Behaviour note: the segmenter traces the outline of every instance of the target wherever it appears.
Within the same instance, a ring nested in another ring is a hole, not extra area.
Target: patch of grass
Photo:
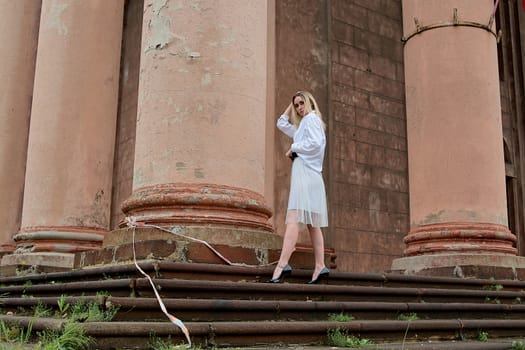
[[[410,321],[419,320],[419,318],[417,314],[415,313],[410,313],[406,314],[402,314],[398,315],[397,319],[399,320]]]
[[[504,287],[500,284],[491,284],[493,285],[488,285],[483,287],[483,289],[493,291],[499,291],[504,289]]]
[[[66,296],[64,294],[57,300],[58,310],[53,314],[51,309],[39,302],[33,309],[33,315],[36,317],[49,317],[54,316],[66,319],[62,331],[49,331],[37,332],[38,342],[33,349],[40,350],[75,350],[88,349],[94,343],[94,339],[85,334],[81,322],[106,321],[111,321],[118,311],[118,307],[110,307],[102,310],[96,302],[79,301],[73,305],[66,303]],[[0,323],[0,342],[11,344],[13,349],[22,348],[30,342],[32,335],[32,323],[26,328],[6,323],[2,320]]]
[[[358,337],[349,334],[345,331],[343,331],[338,328],[334,329],[328,331],[328,344],[331,346],[342,347],[359,348],[373,343],[368,339],[362,339]]]
[[[46,305],[39,301],[36,306],[33,307],[33,315],[37,318],[41,318],[50,317],[52,314],[52,310]]]
[[[176,345],[172,344],[170,335],[165,341],[153,335],[150,339],[150,345],[152,349],[153,350],[189,350],[187,349],[194,350],[200,350],[200,347],[197,347],[193,346],[189,349],[186,344],[182,344]],[[228,348],[221,348],[221,350],[225,350]]]
[[[342,313],[336,314],[332,313],[328,315],[329,319],[329,321],[346,322],[353,320],[354,320],[354,317],[351,315],[343,313],[345,312],[340,312]]]
[[[482,342],[487,342],[489,337],[489,336],[488,332],[484,331],[481,331],[481,329],[478,333],[478,340]]]
[[[24,287],[28,287],[33,285],[33,284],[31,280],[27,280],[23,285]]]
[[[525,344],[521,341],[513,341],[511,346],[512,346],[511,350],[525,350]]]
[[[42,350],[72,349],[86,349],[94,343],[94,339],[84,334],[84,330],[81,324],[74,322],[65,322],[62,332],[52,331],[39,332],[40,339],[35,349]]]
[[[501,303],[501,302],[498,297],[497,297],[493,299],[492,299],[488,297],[486,297],[484,301],[486,303],[502,304]]]
[[[8,325],[5,321],[0,321],[0,342],[15,343],[27,343],[31,339],[32,327],[32,322],[30,322],[26,330],[23,326],[15,325]]]
[[[107,322],[112,320],[118,311],[119,308],[114,306],[103,311],[98,304],[94,302],[78,301],[73,306],[71,310],[71,314],[70,319],[74,321],[87,322],[93,322],[102,321]]]
[[[70,308],[70,304],[66,302],[66,297],[68,297],[64,294],[63,293],[57,301],[58,311],[58,316],[61,317],[66,317],[67,315],[67,313]]]
[[[110,296],[110,295],[109,291],[99,291],[95,294],[98,296]]]

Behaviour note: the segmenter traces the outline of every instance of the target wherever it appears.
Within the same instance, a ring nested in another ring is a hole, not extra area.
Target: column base
[[[272,212],[270,208],[265,205],[264,197],[257,193],[246,189],[223,185],[200,183],[193,184],[181,183],[167,183],[136,189],[132,194],[122,205],[122,210],[128,217],[132,217],[136,222],[161,226],[202,226],[206,225],[220,227],[228,226],[237,228],[256,229],[268,232],[273,232],[273,228],[269,222]],[[124,227],[126,223],[122,222],[120,227]]]
[[[521,280],[525,279],[525,257],[521,257],[509,255],[485,254],[435,254],[406,257],[395,259],[392,264],[391,272],[409,275],[432,276],[449,277],[493,279],[504,279]]]
[[[51,226],[49,227],[32,227],[24,228],[17,234],[13,238],[16,243],[16,247],[15,254],[26,253],[46,252],[71,253],[95,249],[100,247],[103,241],[106,230],[95,228],[63,226]]]
[[[175,232],[205,241],[232,263],[258,266],[272,263],[278,261],[280,255],[282,243],[282,237],[271,233],[254,230],[236,229],[229,227],[220,228],[214,227],[175,227]],[[190,263],[228,264],[222,259],[204,244],[187,239],[156,228],[138,227],[135,231],[135,254],[137,261],[154,259]],[[131,263],[133,259],[133,232],[127,228],[114,231],[107,235],[102,248],[97,250],[77,253],[75,257],[74,269],[100,265]],[[298,246],[289,262],[296,268],[305,268],[310,269],[315,265],[312,247]],[[325,253],[326,264],[331,268],[336,269],[335,261],[336,257],[334,251],[326,248]]]
[[[74,265],[74,254],[70,253],[42,252],[38,252],[36,253],[31,253],[9,254],[2,257],[0,268],[0,276],[4,277],[9,276],[14,276],[52,272],[70,271]]]
[[[179,262],[200,263],[227,263],[204,244],[194,240],[195,239],[206,242],[232,263],[241,263],[253,265],[267,264],[274,259],[272,252],[280,250],[282,240],[281,236],[258,230],[252,230],[229,227],[197,226],[174,226],[161,229],[150,227],[135,227],[135,255],[137,260],[159,259]],[[112,232],[106,236],[102,249],[76,254],[75,268],[105,264],[128,263],[133,261],[133,231],[129,229],[119,229]],[[163,230],[173,231],[175,234]],[[189,239],[183,236],[194,238]]]
[[[406,256],[442,254],[459,254],[463,253],[472,254],[506,254],[515,256],[517,254],[516,243],[516,238],[506,226],[497,224],[488,223],[466,222],[444,222],[435,224],[423,225],[412,228],[404,240],[407,246],[404,253]]]

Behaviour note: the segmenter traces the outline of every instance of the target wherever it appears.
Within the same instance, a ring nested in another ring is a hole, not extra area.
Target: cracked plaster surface
[[[68,7],[68,4],[59,4],[53,3],[50,8],[48,17],[45,24],[46,28],[56,30],[60,34],[64,36],[68,35],[68,28],[63,21],[61,17],[64,12]]]

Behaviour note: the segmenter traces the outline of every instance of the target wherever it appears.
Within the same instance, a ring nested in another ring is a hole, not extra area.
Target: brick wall
[[[331,33],[330,38],[331,68],[329,138],[329,156],[330,170],[328,182],[331,222],[327,243],[336,249],[338,269],[345,271],[367,272],[388,270],[393,259],[401,256],[404,248],[403,239],[409,228],[409,212],[406,129],[404,98],[404,80],[403,61],[401,0],[332,0],[330,4]]]
[[[121,63],[119,98],[119,103],[115,151],[112,202],[111,229],[115,229],[124,217],[120,208],[123,201],[131,195],[133,182],[134,150],[137,112],[139,65],[140,61],[143,0],[126,1],[123,35]]]
[[[308,90],[315,96],[321,111],[326,118],[328,110],[328,49],[328,31],[329,25],[327,21],[328,16],[327,12],[329,0],[279,0],[275,2],[276,8],[276,44],[275,105],[276,115],[272,117],[275,121],[291,102],[291,96],[298,90]],[[274,188],[275,194],[273,206],[274,211],[273,222],[277,234],[283,235],[285,230],[285,220],[289,191],[291,167],[291,162],[285,155],[291,144],[291,139],[276,129],[275,134],[275,150],[274,159],[275,177]],[[307,231],[303,229],[298,240],[303,244],[310,244],[310,239]],[[324,168],[328,170],[326,162]],[[328,171],[324,171],[324,175],[327,175]]]

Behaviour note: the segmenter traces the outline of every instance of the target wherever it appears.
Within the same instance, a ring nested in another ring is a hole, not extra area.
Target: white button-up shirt
[[[314,111],[312,111],[303,117],[298,127],[295,126],[289,122],[289,117],[286,115],[281,115],[277,122],[277,127],[285,134],[294,139],[291,148],[292,152],[295,152],[305,163],[309,167],[318,172],[322,172],[322,168],[326,144],[326,137],[321,120]]]

